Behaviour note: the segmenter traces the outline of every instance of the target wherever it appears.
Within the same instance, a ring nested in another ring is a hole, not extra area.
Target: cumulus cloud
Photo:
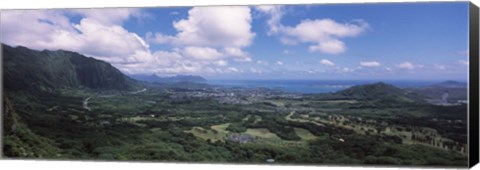
[[[308,19],[302,21],[294,27],[284,27],[284,33],[294,41],[298,41],[306,43],[314,43],[309,48],[310,51],[318,51],[329,54],[338,54],[342,53],[347,50],[344,42],[340,41],[340,38],[349,37],[355,37],[364,32],[368,28],[368,24],[363,21],[356,21],[353,23],[339,23],[331,19],[324,19],[308,20]]]
[[[12,45],[21,45],[36,49],[58,49],[64,47],[69,48],[76,48],[69,46],[74,46],[77,44],[68,44],[76,42],[76,40],[69,38],[69,34],[74,34],[75,29],[71,24],[68,17],[65,16],[62,12],[49,10],[16,10],[14,11],[3,11],[1,17],[1,37],[2,42]],[[56,38],[61,37],[63,38]]]
[[[284,25],[280,22],[283,15],[282,6],[261,6],[256,8],[257,10],[266,14],[270,15],[270,19],[266,22],[269,27],[269,31],[268,34],[271,35],[275,34],[279,36],[282,43],[289,45],[296,44],[300,42],[311,44],[308,49],[312,52],[321,52],[329,54],[339,54],[345,52],[347,48],[344,42],[339,39],[347,37],[355,37],[366,31],[369,27],[368,23],[362,20],[357,20],[347,23],[340,23],[332,19],[324,18],[326,19],[309,19],[303,20],[298,24],[294,26],[288,26]]]
[[[254,33],[250,31],[251,27],[251,21],[250,8],[246,7],[195,7],[188,11],[189,17],[173,23],[174,28],[179,32],[174,40],[174,43],[185,45],[213,46],[226,47],[224,46],[242,47],[250,45],[255,35]]]
[[[169,44],[179,49],[180,53],[186,57],[192,59],[204,61],[210,61],[209,63],[205,62],[201,62],[200,65],[209,65],[213,64],[219,66],[225,66],[228,60],[232,60],[238,62],[251,62],[252,58],[250,54],[242,49],[252,44],[255,34],[251,29],[251,24],[252,20],[249,7],[195,7],[188,11],[188,17],[171,23],[177,32],[175,35],[166,35],[162,33],[147,33],[146,38],[148,42],[156,44]],[[233,72],[231,69],[221,71]],[[211,69],[213,73],[217,69]]]
[[[334,40],[329,40],[324,42],[320,42],[316,45],[309,46],[309,50],[312,52],[318,51],[330,54],[339,54],[344,52],[345,50],[346,52],[346,48],[343,42],[338,40]]]
[[[270,15],[270,19],[266,21],[269,27],[269,31],[267,33],[268,35],[272,35],[277,33],[281,31],[283,28],[283,26],[280,21],[284,13],[283,13],[282,9],[283,7],[279,5],[259,5],[261,6],[256,6],[255,9],[259,11]]]
[[[252,61],[252,59],[250,55],[246,52],[241,50],[240,48],[234,47],[225,47],[223,50],[225,55],[232,58],[236,61],[239,61],[248,62]]]
[[[281,65],[285,64],[281,61],[276,61],[276,64],[281,66]]]
[[[166,44],[171,43],[175,40],[175,36],[165,35],[161,33],[157,33],[147,32],[146,34],[146,38],[147,42],[148,42],[156,44]]]
[[[322,59],[320,62],[321,64],[329,66],[335,66],[335,64],[329,60],[325,59]]]
[[[379,62],[375,61],[364,61],[360,62],[360,65],[364,67],[379,67],[381,64]]]
[[[356,36],[365,31],[365,30],[368,25],[366,22],[361,21],[357,21],[354,23],[344,23],[346,24],[339,23],[331,19],[320,19],[312,20],[308,19],[302,21],[294,27],[286,27],[285,32],[289,35],[293,36],[304,42],[311,42],[331,40],[331,39],[336,37],[340,38],[345,37],[352,37]]]
[[[203,47],[198,47],[188,46],[187,48],[186,46],[182,52],[182,53],[185,57],[194,59],[195,60],[200,60],[207,61],[218,60],[222,58],[223,58],[223,54],[213,48]]]
[[[103,9],[76,9],[69,12],[76,14],[79,14],[87,18],[88,18],[92,19],[104,25],[119,25],[123,23],[123,22],[131,17],[135,17],[140,18],[144,16],[140,11],[139,9],[129,8],[107,8]]]
[[[47,49],[54,50],[61,49],[74,51],[109,62],[124,72],[131,74],[153,73],[162,74],[187,74],[205,72],[211,73],[218,72],[233,72],[227,68],[229,59],[241,62],[248,62],[252,60],[250,54],[242,50],[251,44],[255,35],[251,30],[251,22],[250,9],[246,7],[202,7],[200,8],[192,8],[189,12],[188,18],[173,22],[172,26],[179,32],[175,35],[164,35],[160,33],[149,33],[146,40],[123,27],[124,22],[131,18],[141,18],[149,15],[137,9],[90,9],[68,10],[19,10],[2,12],[1,19],[1,26],[2,42],[11,45],[20,45],[39,50]],[[169,43],[175,47],[170,50],[150,51],[148,42],[158,44]],[[75,22],[70,19],[71,16],[79,17],[79,21]]]
[[[179,32],[175,35],[165,35],[161,33],[147,33],[147,38],[149,42],[160,44],[167,43],[182,46],[198,46],[219,47],[223,48],[227,47],[234,48],[239,48],[249,46],[252,42],[255,35],[251,30],[251,24],[252,20],[250,12],[250,8],[246,7],[195,7],[188,11],[188,18],[173,22],[173,27]]]
[[[143,58],[145,52],[148,52],[148,45],[137,34],[130,32],[117,24],[129,18],[129,10],[121,10],[118,18],[106,18],[96,15],[113,15],[114,11],[109,10],[104,13],[88,11],[70,11],[48,10],[18,10],[16,11],[6,11],[1,15],[2,25],[2,42],[11,45],[20,45],[39,50],[47,49],[54,50],[61,49],[74,51],[108,61],[113,63],[140,62]],[[74,23],[67,17],[72,14],[79,15],[83,17],[78,23]]]
[[[414,69],[414,65],[412,63],[408,62],[405,62],[401,63],[395,66],[399,67],[397,68],[406,69],[410,69],[408,70]]]

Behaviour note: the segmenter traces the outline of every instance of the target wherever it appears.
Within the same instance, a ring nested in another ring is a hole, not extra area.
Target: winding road
[[[91,97],[86,98],[83,102],[83,108],[89,111],[91,111],[91,109],[92,108],[88,107],[88,101],[89,101]]]
[[[89,98],[84,99],[83,104],[83,108],[89,111],[93,110],[89,107],[88,108],[88,103],[91,98],[92,97],[87,97]],[[145,88],[143,89],[138,91],[130,92],[130,94],[136,94],[147,91],[147,88]],[[111,96],[107,96],[110,97],[114,97],[115,95]]]
[[[136,94],[147,91],[147,89],[145,88],[143,89],[138,91],[132,92],[129,93],[131,94]]]

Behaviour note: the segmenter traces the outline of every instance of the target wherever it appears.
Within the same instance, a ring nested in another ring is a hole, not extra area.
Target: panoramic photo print
[[[468,83],[468,2],[448,2],[442,3],[396,3],[222,6],[125,8],[6,10],[1,11],[0,30],[3,86],[2,95],[2,157],[12,159],[178,162],[233,164],[310,165],[393,165],[466,167],[468,163],[467,129]]]

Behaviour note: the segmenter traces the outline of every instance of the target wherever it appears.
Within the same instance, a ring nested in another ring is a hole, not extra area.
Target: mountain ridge
[[[8,90],[40,90],[44,91],[50,89],[76,87],[85,87],[95,89],[131,90],[138,86],[137,82],[125,75],[119,70],[107,62],[90,57],[85,56],[76,52],[61,50],[52,51],[48,50],[37,51],[22,46],[12,47],[2,43],[4,79],[4,88]]]

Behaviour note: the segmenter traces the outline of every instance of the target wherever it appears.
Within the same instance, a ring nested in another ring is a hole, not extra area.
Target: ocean
[[[206,84],[228,87],[255,88],[264,88],[277,89],[282,90],[287,92],[308,93],[325,93],[334,92],[348,88],[356,85],[369,84],[373,83],[382,82],[396,86],[400,88],[411,88],[427,86],[443,82],[442,80],[208,80]]]

